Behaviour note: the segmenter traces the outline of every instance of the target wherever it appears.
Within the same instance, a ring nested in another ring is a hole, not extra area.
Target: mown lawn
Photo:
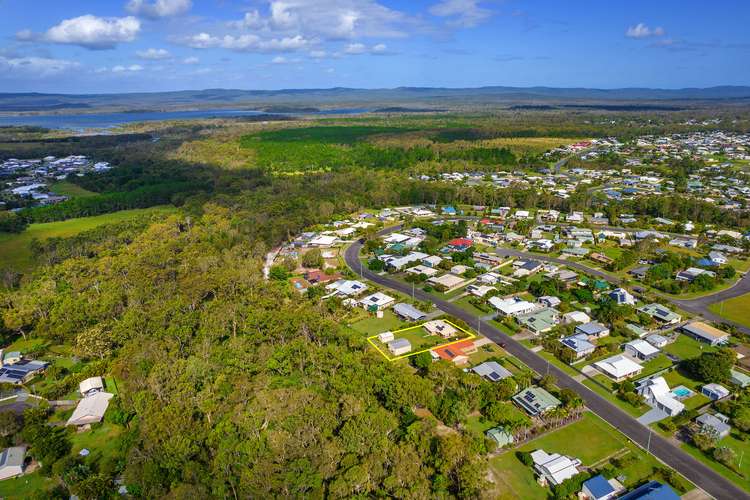
[[[371,314],[366,318],[356,322],[351,325],[353,329],[368,336],[375,335],[387,331],[392,331],[407,327],[410,324],[401,321],[392,311],[388,310],[383,313],[383,318],[378,318]]]
[[[60,181],[50,185],[50,191],[57,195],[66,196],[73,198],[78,197],[85,197],[94,196],[99,194],[85,189],[69,181]]]
[[[0,481],[0,498],[9,499],[21,499],[30,498],[32,494],[41,492],[52,487],[54,484],[53,480],[44,477],[38,471],[19,477]]]
[[[680,334],[675,341],[669,344],[663,348],[663,351],[679,357],[681,359],[689,359],[697,357],[703,352],[715,351],[715,348],[703,343],[697,341],[683,334]]]
[[[750,294],[746,294],[718,303],[709,306],[709,310],[725,318],[743,325],[750,327],[750,303]]]
[[[0,233],[0,260],[3,266],[21,271],[29,271],[34,265],[30,247],[30,243],[34,238],[42,240],[54,237],[69,237],[105,224],[119,222],[144,214],[168,214],[176,211],[175,207],[154,207],[145,209],[126,210],[97,216],[80,218],[57,222],[32,224],[24,231],[18,234]]]
[[[89,460],[96,460],[103,457],[111,457],[117,454],[120,443],[119,437],[123,433],[124,429],[117,425],[106,422],[88,431],[77,433],[71,435],[72,448],[71,453],[76,455],[83,449],[87,449],[90,451]]]

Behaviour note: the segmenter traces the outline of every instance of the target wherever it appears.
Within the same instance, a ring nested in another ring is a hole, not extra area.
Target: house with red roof
[[[473,340],[465,340],[445,346],[436,348],[431,351],[434,358],[437,359],[437,358],[452,362],[457,365],[462,365],[468,362],[470,354],[477,352],[477,349]]]

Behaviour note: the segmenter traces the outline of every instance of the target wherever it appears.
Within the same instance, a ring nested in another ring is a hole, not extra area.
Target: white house
[[[356,296],[367,290],[368,286],[364,283],[354,280],[339,280],[326,286],[326,289],[336,295],[347,296]]]
[[[364,309],[372,311],[380,311],[385,309],[394,304],[396,299],[381,292],[377,292],[363,298],[359,303]]]
[[[449,338],[457,335],[458,331],[455,327],[442,320],[435,320],[424,323],[422,326],[428,333],[441,336],[445,338]]]
[[[663,377],[657,377],[640,381],[636,386],[636,392],[644,397],[645,402],[654,408],[661,410],[669,416],[674,416],[682,412],[685,408],[683,404],[675,398],[668,385]]]
[[[81,400],[71,416],[68,420],[66,425],[70,425],[81,426],[101,421],[108,407],[110,399],[115,395],[105,392],[98,392],[86,397]]]
[[[24,467],[26,448],[22,446],[5,448],[0,454],[0,480],[6,479],[19,476],[24,473]]]
[[[381,343],[385,344],[393,340],[394,340],[394,335],[391,331],[387,331],[379,334],[378,335],[378,339]]]
[[[701,393],[710,399],[716,401],[727,397],[730,395],[730,391],[724,387],[719,384],[714,383],[710,383],[705,385],[701,389]]]
[[[578,474],[579,472],[578,468],[581,464],[580,460],[555,453],[549,454],[543,450],[536,450],[530,454],[534,464],[534,468],[544,482],[553,485],[559,485],[564,481]]]
[[[83,397],[88,396],[96,392],[102,391],[104,388],[104,383],[102,377],[91,377],[82,381],[79,385],[79,392]]]
[[[592,320],[585,312],[579,311],[571,311],[566,313],[562,316],[562,320],[564,324],[577,323],[588,323]]]
[[[635,306],[636,301],[633,295],[623,288],[618,288],[609,293],[609,297],[613,299],[617,304],[622,305],[626,305]]]
[[[660,352],[660,350],[645,340],[641,339],[636,339],[624,344],[624,351],[632,357],[642,361],[647,361],[657,356]]]
[[[408,339],[400,338],[390,341],[387,345],[389,350],[394,356],[398,356],[406,354],[411,351],[412,347]]]
[[[517,298],[505,298],[505,299],[495,296],[489,299],[489,304],[496,308],[503,316],[514,316],[527,313],[533,311],[537,306],[530,302]]]
[[[623,355],[616,355],[597,362],[593,364],[597,369],[617,382],[619,382],[632,377],[638,374],[643,370],[642,366]]]

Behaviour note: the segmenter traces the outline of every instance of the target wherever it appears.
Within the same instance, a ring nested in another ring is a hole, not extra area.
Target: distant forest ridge
[[[214,89],[140,93],[84,94],[0,93],[0,112],[38,112],[63,110],[85,112],[100,109],[130,110],[134,108],[165,109],[240,107],[247,106],[260,110],[279,110],[302,113],[314,110],[313,106],[370,106],[397,109],[406,105],[434,106],[483,104],[544,103],[564,103],[576,105],[599,102],[679,101],[683,102],[724,101],[741,104],[750,102],[750,86],[721,86],[706,88],[663,89],[641,88],[598,89],[586,88],[518,87],[491,86],[474,88],[403,87],[389,89],[365,89],[345,88],[260,90]]]

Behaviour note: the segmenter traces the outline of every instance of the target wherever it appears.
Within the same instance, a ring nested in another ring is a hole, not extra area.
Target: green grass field
[[[45,239],[55,237],[69,237],[105,224],[120,222],[144,214],[168,214],[176,211],[175,207],[154,207],[146,209],[138,209],[121,211],[97,216],[80,218],[57,222],[32,224],[23,232],[18,234],[0,233],[0,261],[3,267],[7,267],[22,271],[27,271],[34,267],[33,260],[30,248],[31,239]]]
[[[54,484],[53,480],[43,477],[39,471],[19,477],[0,481],[0,498],[9,499],[20,499],[29,498],[32,494],[42,492],[52,487]]]
[[[368,316],[352,324],[351,328],[368,336],[375,335],[387,331],[397,330],[408,326],[408,323],[401,321],[392,311],[388,310],[384,311],[383,318],[378,318],[368,312]]]
[[[75,456],[84,448],[90,451],[89,459],[100,457],[109,457],[115,455],[120,444],[119,436],[123,433],[123,428],[114,424],[104,423],[97,427],[91,430],[74,434],[71,436],[72,448],[72,452]]]
[[[85,189],[69,181],[60,181],[50,185],[50,191],[58,195],[67,196],[72,198],[79,197],[85,197],[94,196],[99,194]]]
[[[717,472],[746,490],[750,490],[750,460],[745,460],[750,454],[750,442],[738,439],[736,434],[733,433],[719,441],[719,446],[725,446],[733,450],[736,456],[735,464],[744,476],[744,478],[726,466],[716,461],[712,458],[690,444],[682,444],[682,448]],[[742,463],[738,463],[740,458],[743,458]]]
[[[249,137],[244,141],[249,141],[255,138],[262,141],[285,142],[307,142],[337,144],[351,144],[374,135],[401,133],[413,130],[407,128],[384,126],[316,126],[312,127],[293,128],[262,132]]]
[[[685,335],[680,334],[675,342],[669,344],[663,348],[663,351],[679,357],[681,359],[689,359],[697,357],[703,352],[709,352],[715,350],[715,348],[703,343],[697,341]]]
[[[709,310],[725,318],[743,325],[750,327],[750,298],[750,294],[746,294],[722,302],[710,305]]]

